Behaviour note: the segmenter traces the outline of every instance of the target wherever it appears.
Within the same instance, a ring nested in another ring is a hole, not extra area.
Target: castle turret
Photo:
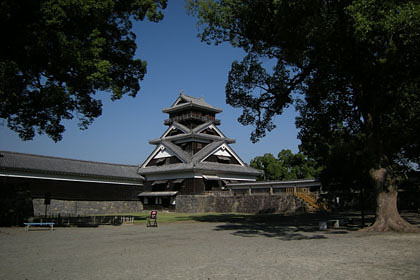
[[[213,124],[218,125],[220,124],[220,120],[216,120],[215,117],[216,114],[222,112],[222,110],[211,105],[205,102],[203,98],[197,98],[186,95],[181,92],[177,100],[168,108],[162,110],[162,112],[169,114],[169,119],[165,120],[164,125],[170,125],[177,122],[186,126],[191,129],[201,124],[208,122],[213,122]]]
[[[233,150],[229,144],[235,143],[234,139],[226,137],[217,127],[220,123],[216,118],[216,114],[223,111],[209,104],[202,98],[196,98],[181,93],[174,103],[162,111],[170,116],[164,123],[168,128],[161,137],[150,141],[150,144],[156,145],[155,149],[140,167],[138,173],[146,178],[146,192],[139,195],[144,199],[145,208],[148,204],[170,206],[174,201],[174,197],[178,194],[202,194],[210,191],[221,191],[227,183],[238,182],[254,181],[262,172],[246,165]]]

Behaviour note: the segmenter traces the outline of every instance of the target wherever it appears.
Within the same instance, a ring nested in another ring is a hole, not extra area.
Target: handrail
[[[318,202],[318,201],[317,197],[307,190],[305,189],[299,189],[295,188],[294,192],[292,193],[296,196],[302,199],[308,204],[313,207],[317,209],[320,209],[326,211],[328,210],[328,206],[323,202]]]
[[[302,192],[296,192],[295,195],[300,198],[302,199],[311,206],[318,209],[320,208],[318,204],[316,202],[312,197],[308,196]]]

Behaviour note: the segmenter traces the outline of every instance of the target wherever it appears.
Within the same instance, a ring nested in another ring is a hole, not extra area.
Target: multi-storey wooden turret
[[[176,194],[201,194],[207,191],[222,190],[225,184],[230,182],[255,181],[261,172],[246,165],[231,148],[229,144],[235,143],[234,139],[228,138],[216,127],[221,123],[216,118],[216,114],[223,111],[209,104],[202,98],[195,98],[182,93],[170,107],[162,111],[169,114],[169,118],[163,122],[169,127],[161,137],[149,142],[157,147],[140,167],[138,173],[145,177],[148,190],[140,195],[144,200],[145,204],[149,203],[156,204],[170,204]]]
[[[218,125],[220,124],[220,120],[216,120],[215,117],[216,114],[222,112],[222,110],[211,105],[205,102],[203,98],[200,99],[192,97],[186,95],[181,92],[180,97],[175,101],[173,105],[168,108],[162,110],[162,112],[169,114],[169,119],[165,120],[164,125],[170,125],[176,122],[182,124],[191,129],[201,124],[208,122],[213,122],[213,124]]]

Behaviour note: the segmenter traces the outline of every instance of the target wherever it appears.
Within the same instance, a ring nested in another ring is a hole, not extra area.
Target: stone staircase
[[[287,192],[292,193],[293,193],[293,195],[302,200],[306,205],[306,210],[309,212],[324,211],[328,211],[328,207],[325,203],[321,202],[318,202],[318,200],[317,196],[312,193],[306,188],[289,188],[292,189]]]

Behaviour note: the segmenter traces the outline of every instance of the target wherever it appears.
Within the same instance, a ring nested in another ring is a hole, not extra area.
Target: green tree
[[[163,17],[162,10],[166,8],[167,0],[106,0],[102,1],[88,0],[5,0],[0,2],[0,19],[2,27],[2,40],[0,54],[0,118],[7,119],[8,127],[17,132],[22,139],[29,140],[37,133],[45,133],[55,141],[61,140],[64,129],[62,121],[77,116],[80,121],[80,128],[86,128],[97,117],[101,115],[102,102],[94,97],[97,91],[110,91],[112,100],[119,99],[125,94],[135,97],[140,88],[139,80],[142,80],[146,72],[146,62],[134,57],[136,49],[135,34],[131,32],[132,20],[143,20],[147,17],[150,21],[159,22]]]
[[[278,164],[276,159],[271,153],[267,153],[262,156],[258,156],[251,160],[250,165],[252,167],[264,171],[263,180],[280,180],[281,176],[282,176],[281,172],[281,168]]]
[[[265,171],[264,172],[264,180],[290,180],[297,179],[314,178],[319,176],[320,170],[315,161],[308,159],[305,155],[300,152],[294,154],[289,150],[283,150],[279,152],[277,159],[271,153],[267,153],[263,156],[259,156],[252,159],[250,163],[251,167]]]
[[[219,1],[191,0],[187,8],[199,18],[202,40],[211,43],[229,42],[234,46],[244,49],[248,53],[241,62],[233,62],[226,86],[226,101],[232,106],[244,109],[239,121],[243,124],[256,126],[250,138],[256,141],[274,128],[273,117],[282,113],[284,107],[294,104],[300,113],[297,122],[303,151],[327,166],[331,157],[343,152],[350,156],[357,154],[358,164],[369,179],[376,192],[376,222],[367,230],[384,231],[411,231],[418,230],[401,218],[396,207],[399,170],[410,167],[410,162],[419,162],[420,100],[420,3],[416,1],[399,1],[355,0],[334,1],[226,0]]]

